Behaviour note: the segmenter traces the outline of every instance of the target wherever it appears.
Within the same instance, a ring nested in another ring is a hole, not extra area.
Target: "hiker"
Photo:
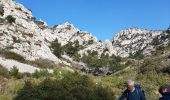
[[[146,100],[144,92],[141,88],[140,85],[134,84],[136,83],[132,80],[128,80],[127,87],[127,88],[123,93],[118,100],[125,100],[123,99],[128,100]]]
[[[158,99],[160,100],[170,100],[170,85],[164,85],[159,88],[159,93],[163,96]]]

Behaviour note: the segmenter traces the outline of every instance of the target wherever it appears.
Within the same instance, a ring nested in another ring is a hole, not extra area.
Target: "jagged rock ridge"
[[[118,55],[122,57],[127,57],[131,54],[134,54],[140,50],[141,50],[141,54],[142,53],[145,55],[150,55],[151,53],[151,51],[155,51],[158,46],[167,46],[169,44],[168,33],[165,32],[167,31],[159,30],[148,30],[136,28],[131,28],[124,30],[119,33],[118,34],[113,40],[113,45],[115,52],[116,50],[116,55]]]

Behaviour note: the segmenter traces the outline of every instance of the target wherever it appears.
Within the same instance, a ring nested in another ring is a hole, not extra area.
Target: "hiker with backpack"
[[[134,84],[136,83],[132,80],[128,80],[127,87],[127,88],[123,93],[118,100],[125,100],[123,99],[128,100],[146,100],[144,92],[141,88],[140,85]]]
[[[170,100],[170,85],[165,85],[167,84],[163,85],[159,88],[159,93],[163,96],[158,99],[160,100]]]

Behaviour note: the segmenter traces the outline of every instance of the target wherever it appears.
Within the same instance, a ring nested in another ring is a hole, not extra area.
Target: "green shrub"
[[[74,60],[76,61],[80,61],[81,57],[81,55],[80,54],[76,52],[73,56]]]
[[[66,54],[67,54],[72,57],[80,50],[80,46],[78,41],[73,42],[75,43],[70,42],[63,47],[64,50]]]
[[[94,43],[94,41],[93,40],[89,40],[88,43],[88,45],[90,45]]]
[[[111,57],[111,59],[112,59],[116,62],[121,62],[122,60],[123,59],[119,56],[115,56],[114,53]],[[107,56],[107,55],[106,54],[106,56]]]
[[[93,51],[89,54],[93,56],[98,56],[98,52],[97,51]]]
[[[13,99],[16,100],[26,100],[24,99],[31,100],[114,100],[114,95],[110,88],[106,88],[100,85],[96,85],[89,77],[80,75],[77,73],[68,73],[63,76],[65,77],[60,80],[52,79],[48,78],[46,79],[38,85],[30,84],[30,83],[24,86],[24,88],[20,91],[19,91],[17,96]]]
[[[129,56],[129,58],[136,59],[143,59],[144,58],[143,51],[144,49],[140,50],[139,50],[135,52],[135,54],[130,53]]]
[[[65,53],[69,55],[69,56],[73,56],[74,54],[74,53],[79,49],[74,47],[72,42],[70,42],[64,46],[64,49]]]
[[[4,10],[2,5],[0,5],[0,15],[3,16],[4,14]]]
[[[98,53],[94,51],[90,52],[91,51],[87,52],[90,54],[86,55],[83,55],[82,59],[81,57],[81,61],[82,61],[87,64],[88,67],[96,68],[107,67],[112,71],[115,72],[120,70],[126,67],[124,64],[121,64],[122,58],[118,56],[112,55],[113,56],[109,56],[107,53],[105,56],[104,52],[99,59],[98,54]]]
[[[55,55],[60,58],[63,53],[63,48],[62,48],[60,43],[59,43],[57,39],[51,43],[51,47],[53,51],[54,55]]]
[[[24,57],[23,57],[20,55],[16,53],[6,50],[0,50],[0,55],[1,55],[7,59],[11,59],[24,63],[22,62],[26,62],[25,61]]]
[[[83,48],[83,46],[79,45],[79,41],[75,41],[74,43],[72,42],[67,43],[66,45],[62,46],[61,46],[60,42],[59,44],[57,39],[51,43],[51,48],[53,52],[56,56],[60,58],[63,53],[65,53],[70,56],[72,57],[76,60],[77,60],[81,57],[80,56],[78,53],[79,50]]]
[[[27,61],[26,63],[33,66],[40,68],[47,68],[52,69],[58,66],[54,63],[54,62],[47,59],[38,59],[34,61]]]
[[[7,77],[9,76],[9,74],[8,70],[1,65],[0,66],[0,76]]]
[[[46,77],[50,75],[48,71],[49,70],[44,70],[46,69],[42,70],[39,71],[37,69],[32,75],[33,79],[34,78]]]
[[[0,33],[0,36],[3,36],[4,34],[5,33]]]
[[[82,57],[82,61],[88,65],[86,66],[93,68],[97,68],[102,67],[101,61],[97,56],[93,56],[89,54],[90,55],[85,55]]]
[[[55,79],[62,79],[63,78],[63,74],[62,71],[57,70],[55,69],[53,73],[53,76],[57,78]]]
[[[125,64],[127,66],[131,65],[133,63],[132,60],[128,60]]]
[[[18,69],[14,66],[9,72],[9,75],[13,77],[18,79],[22,78],[22,75],[20,74]]]
[[[33,21],[38,25],[44,25],[44,22],[40,21]]]
[[[12,15],[8,15],[6,18],[6,20],[10,23],[15,23],[16,17],[15,19]]]
[[[151,71],[157,71],[161,68],[158,67],[162,66],[162,65],[161,61],[156,61],[151,59],[151,58],[147,58],[143,60],[145,61],[141,64],[140,69],[140,73],[145,74],[146,74]]]

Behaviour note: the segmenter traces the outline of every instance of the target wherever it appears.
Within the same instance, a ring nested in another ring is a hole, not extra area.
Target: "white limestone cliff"
[[[62,63],[71,66],[71,63],[59,58],[54,55],[50,48],[51,42],[53,42],[56,38],[60,44],[63,46],[70,42],[73,42],[78,41],[80,46],[81,44],[84,48],[79,51],[80,55],[87,54],[87,51],[97,51],[99,55],[103,53],[108,54],[111,56],[112,54],[123,57],[127,57],[131,54],[135,54],[137,51],[142,50],[142,53],[147,55],[148,54],[155,50],[157,46],[167,46],[169,42],[168,38],[167,37],[167,33],[164,31],[152,31],[136,28],[132,28],[124,30],[120,32],[114,37],[113,42],[109,40],[104,41],[103,43],[98,41],[99,40],[88,32],[82,31],[74,26],[73,24],[67,22],[63,24],[54,26],[55,27],[48,27],[46,23],[47,22],[41,21],[43,20],[37,21],[36,21],[31,11],[26,8],[22,5],[13,0],[0,0],[0,5],[3,6],[4,14],[0,16],[0,48],[5,49],[7,49],[18,54],[22,56],[27,60],[32,61],[34,61],[38,59],[46,59],[51,61],[55,63],[56,64]],[[6,19],[7,15],[12,15],[15,19],[16,17],[15,23],[8,23]],[[153,42],[156,40],[158,40],[156,46]],[[65,56],[70,59],[70,57],[67,57],[68,55]]]

